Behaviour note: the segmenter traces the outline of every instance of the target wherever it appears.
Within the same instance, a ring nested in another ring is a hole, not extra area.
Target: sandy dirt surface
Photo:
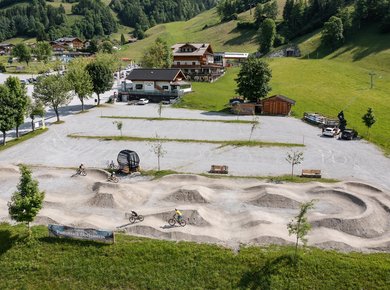
[[[41,187],[46,193],[44,206],[34,223],[41,224],[55,223],[74,226],[116,230],[121,229],[131,234],[161,239],[184,240],[216,243],[235,248],[242,244],[286,244],[295,242],[293,237],[289,236],[286,225],[297,214],[300,203],[315,199],[315,208],[309,213],[309,220],[314,228],[309,235],[309,245],[347,251],[351,250],[370,251],[390,251],[390,203],[389,192],[365,183],[355,182],[342,182],[334,184],[315,182],[307,184],[274,184],[251,179],[215,179],[192,175],[172,175],[156,180],[141,176],[133,177],[121,177],[120,182],[116,184],[107,182],[108,173],[102,170],[89,169],[87,177],[73,176],[74,170],[45,167],[33,167],[34,177],[38,179]],[[18,182],[19,174],[17,167],[3,164],[0,168],[0,221],[9,221],[7,214],[7,203]],[[184,227],[177,226],[171,227],[167,221],[174,213],[175,207],[182,211],[188,224]],[[133,210],[145,216],[145,221],[129,224],[126,214]]]

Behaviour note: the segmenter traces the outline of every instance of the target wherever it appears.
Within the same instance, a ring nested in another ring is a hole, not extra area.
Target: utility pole
[[[375,72],[371,72],[369,73],[370,77],[370,89],[373,89],[374,84],[373,81],[373,77],[377,74]]]

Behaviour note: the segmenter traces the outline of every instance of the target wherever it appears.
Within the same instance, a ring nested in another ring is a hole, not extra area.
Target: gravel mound
[[[203,203],[207,203],[207,201],[198,190],[185,189],[183,188],[184,189],[179,189],[171,194],[163,200],[176,202]]]
[[[257,198],[253,199],[248,202],[251,204],[262,207],[275,208],[298,209],[300,206],[300,202],[294,200],[284,196],[276,194],[264,194]]]
[[[118,206],[119,205],[115,202],[114,197],[112,194],[106,193],[96,193],[95,196],[90,199],[87,203],[87,205],[96,207],[107,208],[117,208]]]

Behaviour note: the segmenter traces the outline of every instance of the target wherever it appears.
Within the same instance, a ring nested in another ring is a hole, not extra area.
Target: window
[[[192,65],[196,65],[196,62],[192,62]]]
[[[137,89],[135,90],[142,90],[143,89],[143,85],[141,84],[136,84],[135,88]]]
[[[180,62],[178,60],[177,65],[180,65]]]
[[[162,87],[163,90],[168,90],[168,86],[165,85],[163,86]]]

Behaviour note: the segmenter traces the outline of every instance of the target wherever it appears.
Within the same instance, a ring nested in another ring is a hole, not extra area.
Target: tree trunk
[[[97,93],[97,104],[99,107],[100,103],[100,95],[101,94]]]
[[[31,237],[31,231],[30,222],[27,222],[28,230],[28,237]]]
[[[19,127],[20,126],[16,125],[16,137],[18,140],[19,136]]]
[[[158,171],[160,171],[160,156],[158,156]]]
[[[4,147],[6,144],[6,132],[4,131],[2,131],[3,135],[3,143],[2,143]]]
[[[84,98],[80,98],[81,102],[82,110],[83,113],[84,111]]]
[[[60,122],[59,114],[58,109],[57,107],[55,110],[54,108],[55,114],[56,112],[57,122]]]
[[[292,164],[292,168],[291,175],[293,177],[294,168],[294,164]]]
[[[35,117],[34,116],[30,116],[31,120],[31,123],[32,131],[35,131],[35,125],[34,120],[35,122]]]

